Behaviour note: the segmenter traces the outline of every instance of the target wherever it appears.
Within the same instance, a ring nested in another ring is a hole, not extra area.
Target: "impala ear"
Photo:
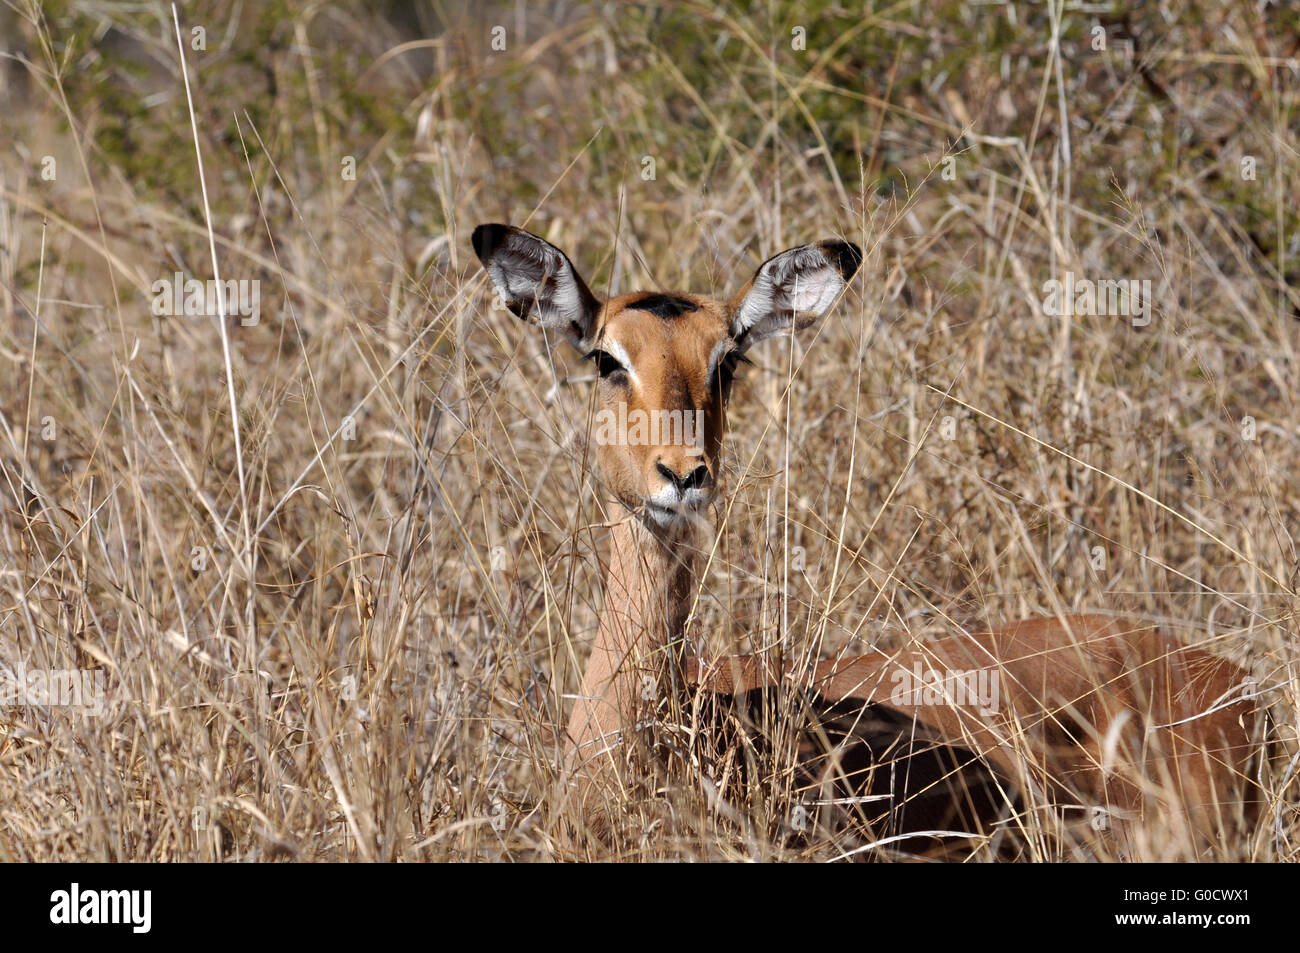
[[[475,228],[471,238],[475,252],[511,311],[517,316],[543,327],[562,332],[575,347],[583,350],[589,341],[600,305],[563,252],[539,237],[516,227],[499,224],[485,224]]]
[[[752,279],[732,300],[732,335],[741,351],[769,337],[789,331],[791,327],[803,328],[828,311],[859,267],[863,257],[860,247],[850,242],[828,240],[781,252],[761,265]]]

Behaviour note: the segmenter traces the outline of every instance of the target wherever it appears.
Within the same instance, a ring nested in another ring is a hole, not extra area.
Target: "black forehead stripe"
[[[671,319],[698,310],[698,305],[693,302],[683,298],[671,295],[651,293],[629,303],[626,307],[632,309],[646,311],[662,319]]]

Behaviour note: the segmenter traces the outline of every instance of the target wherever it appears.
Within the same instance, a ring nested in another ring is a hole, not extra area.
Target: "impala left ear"
[[[790,331],[791,326],[802,329],[827,312],[860,266],[863,256],[860,248],[851,242],[829,240],[782,251],[761,265],[751,281],[732,300],[732,337],[743,351],[759,341]]]
[[[475,228],[472,234],[473,248],[508,307],[515,315],[536,325],[561,332],[578,350],[586,352],[600,304],[564,253],[558,248],[538,236],[516,227],[500,224],[484,224]]]

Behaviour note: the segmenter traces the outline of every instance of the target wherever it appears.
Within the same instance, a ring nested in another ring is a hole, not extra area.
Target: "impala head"
[[[695,294],[638,292],[599,302],[563,252],[537,236],[511,226],[492,224],[474,229],[473,248],[513,314],[532,323],[562,333],[598,370],[598,409],[592,430],[602,476],[620,502],[662,530],[683,524],[710,502],[716,487],[727,404],[733,377],[748,348],[763,340],[807,325],[827,312],[861,263],[862,253],[853,243],[831,240],[787,250],[766,261],[739,293],[726,302]]]

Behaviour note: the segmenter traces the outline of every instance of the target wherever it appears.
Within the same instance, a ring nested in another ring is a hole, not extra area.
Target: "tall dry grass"
[[[162,4],[14,2],[5,9],[0,168],[0,669],[103,670],[107,691],[102,714],[36,703],[0,709],[0,858],[30,860],[456,860],[573,858],[554,791],[556,740],[599,613],[605,496],[582,447],[591,376],[575,356],[493,308],[467,236],[480,221],[521,223],[563,247],[602,293],[649,287],[729,294],[764,257],[793,244],[843,234],[868,252],[860,276],[835,314],[792,346],[765,344],[732,401],[722,525],[692,628],[702,652],[888,646],[1019,616],[1088,609],[1155,621],[1253,673],[1270,713],[1271,756],[1256,778],[1268,798],[1259,830],[1218,844],[1219,859],[1289,860],[1300,847],[1297,783],[1296,525],[1300,496],[1296,267],[1296,13],[1247,4],[1173,1],[1157,12],[1096,18],[1049,4],[885,4],[870,12],[776,2],[759,9],[621,5],[181,4],[193,128],[170,10]],[[675,823],[585,856],[636,859],[804,858],[802,848],[705,809],[699,789],[661,791]],[[175,273],[211,278],[214,251],[222,277],[261,281],[259,323],[151,314],[152,283]],[[1150,280],[1157,290],[1151,321],[1044,315],[1042,284],[1065,274]],[[1142,821],[1144,856],[1182,858],[1155,817]],[[1069,837],[1034,841],[1037,859],[1079,857]],[[781,813],[755,793],[750,813]]]

